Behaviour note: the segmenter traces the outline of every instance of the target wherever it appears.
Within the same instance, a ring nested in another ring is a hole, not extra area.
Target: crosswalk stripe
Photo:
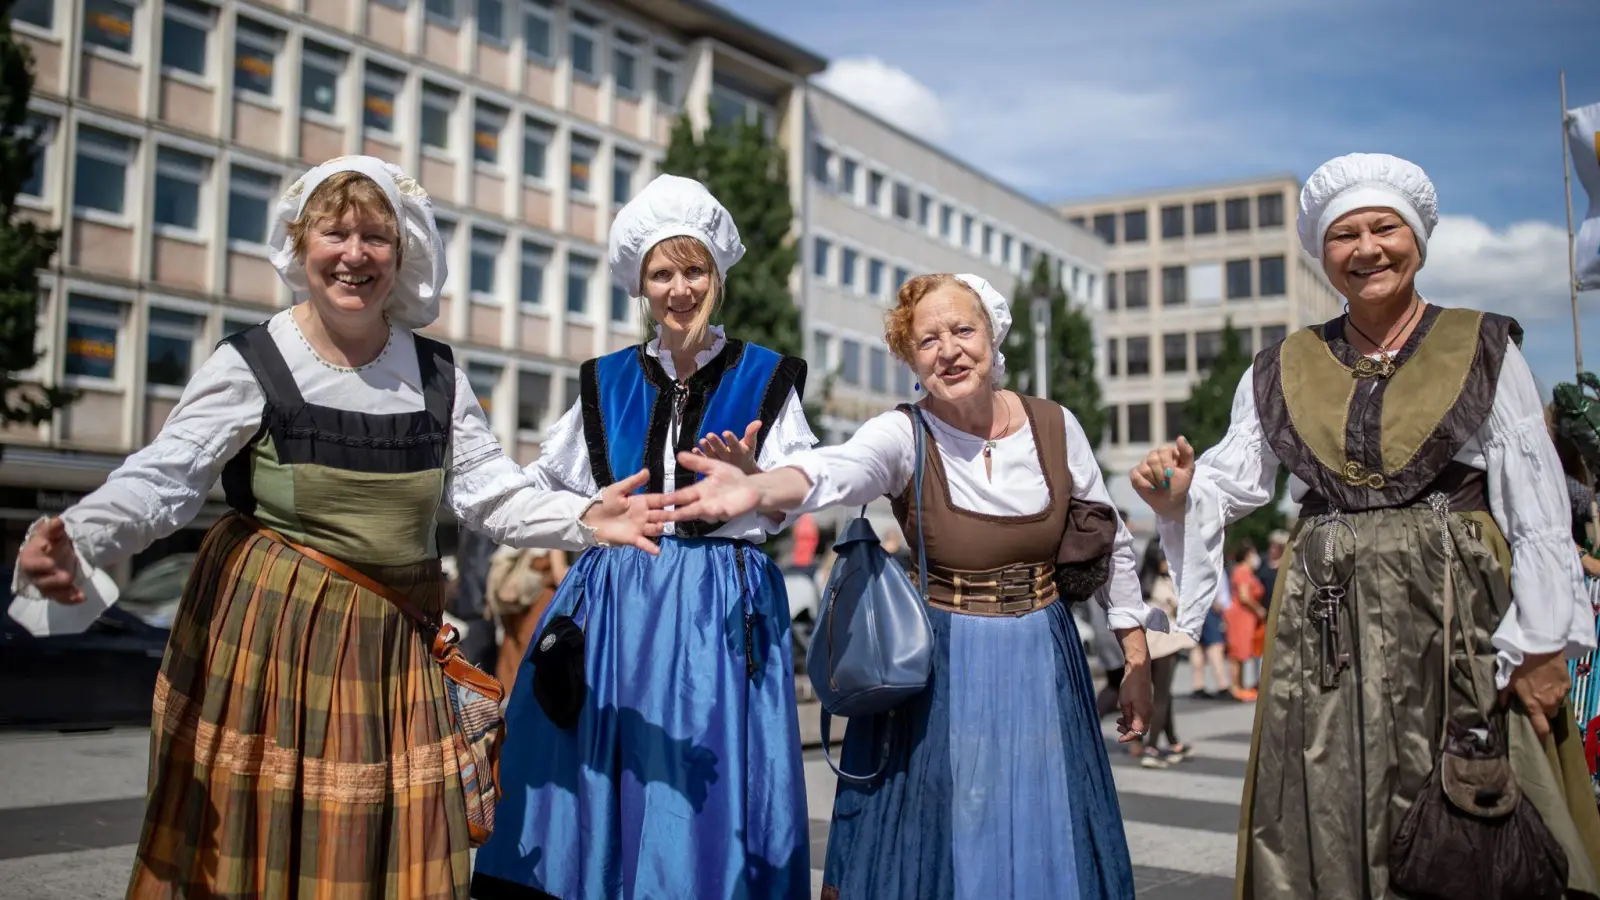
[[[15,734],[0,739],[0,754],[6,769],[4,793],[0,793],[0,810],[144,797],[147,789],[147,760],[150,741],[148,730],[123,730],[104,734],[74,735],[67,742],[54,734]],[[129,759],[128,765],[108,765],[108,759]]]
[[[26,898],[30,900],[82,900],[86,898],[111,898],[124,896],[132,869],[136,845],[127,845],[87,850],[78,850],[0,860],[0,898]]]
[[[1241,800],[1245,779],[1233,777],[1199,774],[1184,771],[1182,763],[1164,770],[1154,770],[1130,766],[1117,766],[1112,769],[1119,793],[1130,793],[1194,801],[1201,801],[1238,805]]]
[[[1136,866],[1148,866],[1199,874],[1232,877],[1235,869],[1237,842],[1237,834],[1135,821],[1125,821],[1124,826],[1132,862]]]

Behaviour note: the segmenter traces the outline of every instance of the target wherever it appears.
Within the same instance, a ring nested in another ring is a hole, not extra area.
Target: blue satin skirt
[[[472,896],[486,900],[551,897],[570,900],[801,900],[810,896],[809,837],[795,700],[788,605],[781,573],[761,550],[745,542],[667,537],[656,558],[632,548],[590,549],[568,571],[545,617],[568,614],[583,600],[578,619],[586,633],[587,702],[573,731],[552,725],[533,696],[533,663],[525,657],[513,689],[500,772],[503,793],[492,838],[477,854]]]
[[[1069,605],[1060,601],[1022,617],[982,617],[929,609],[935,636],[935,659],[930,687],[887,716],[850,720],[839,760],[846,773],[874,772],[886,728],[892,730],[888,773],[868,785],[838,784],[823,882],[842,900],[1128,900],[1134,897],[1132,870],[1114,783],[1095,705],[1095,689]]]

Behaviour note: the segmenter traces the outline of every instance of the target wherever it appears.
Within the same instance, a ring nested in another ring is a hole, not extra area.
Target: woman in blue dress
[[[540,638],[536,638],[512,688],[496,832],[477,856],[472,895],[483,900],[546,898],[565,900],[797,900],[810,896],[809,839],[793,682],[788,606],[781,573],[756,544],[785,525],[784,518],[749,515],[723,525],[683,520],[665,528],[658,557],[627,546],[588,551],[572,565],[536,634],[556,617],[569,616],[584,629],[586,697],[574,726],[558,727],[534,696]],[[529,473],[536,484],[591,495],[621,474],[648,468],[650,493],[687,486],[696,476],[676,463],[678,453],[701,449],[755,472],[816,444],[801,407],[805,362],[730,337],[709,322],[727,274],[745,251],[727,210],[697,181],[663,174],[618,213],[611,230],[609,259],[614,280],[642,302],[656,328],[653,340],[583,364],[580,401],[553,427]]]
[[[891,350],[913,369],[928,396],[920,405],[920,427],[906,411],[889,411],[865,423],[846,444],[797,454],[784,466],[753,475],[708,457],[680,456],[680,464],[706,477],[668,497],[672,518],[727,520],[752,513],[782,514],[890,497],[908,543],[926,550],[929,611],[936,647],[930,686],[888,716],[850,719],[839,764],[848,773],[874,772],[886,737],[890,747],[885,774],[862,785],[842,780],[836,793],[822,894],[825,900],[1099,900],[1134,896],[1131,866],[1088,667],[1067,598],[1090,596],[1104,607],[1125,654],[1125,674],[1120,686],[1123,742],[1143,737],[1152,702],[1145,628],[1166,629],[1166,617],[1143,600],[1130,536],[1113,509],[1089,441],[1074,416],[1059,404],[999,389],[1004,361],[999,349],[1010,323],[1007,301],[982,279],[971,275],[923,275],[902,286],[884,336]],[[928,440],[920,508],[914,493],[915,431],[925,427]]]

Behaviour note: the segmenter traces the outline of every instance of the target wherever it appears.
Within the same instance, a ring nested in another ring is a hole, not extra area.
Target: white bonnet
[[[664,174],[655,178],[617,213],[611,226],[609,238],[609,260],[613,281],[634,297],[641,296],[640,271],[647,254],[661,241],[678,236],[694,237],[707,247],[719,272],[723,277],[743,257],[745,250],[732,217],[719,201],[697,180]]]
[[[1401,216],[1414,232],[1422,260],[1426,260],[1427,242],[1438,219],[1438,202],[1434,186],[1423,170],[1412,162],[1387,154],[1354,153],[1332,159],[1317,169],[1302,187],[1298,228],[1302,245],[1311,256],[1320,259],[1325,235],[1334,222],[1351,211],[1366,208],[1390,208]]]
[[[338,172],[351,171],[366,176],[381,189],[396,215],[401,241],[401,258],[387,306],[391,322],[416,330],[434,322],[439,313],[439,297],[447,277],[446,253],[427,191],[395,165],[370,156],[346,156],[329,160],[309,170],[291,185],[275,209],[268,240],[272,263],[285,283],[294,291],[297,304],[308,297],[308,284],[303,263],[296,256],[288,228],[298,220],[308,200],[325,180]]]
[[[991,322],[993,353],[993,369],[992,378],[997,381],[1005,375],[1005,358],[1001,348],[1012,324],[1008,300],[983,278],[972,274],[959,274],[955,277],[976,292]]]

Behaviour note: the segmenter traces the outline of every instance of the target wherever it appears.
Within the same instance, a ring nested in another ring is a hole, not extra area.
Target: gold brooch
[[[1384,378],[1390,377],[1396,372],[1396,367],[1392,359],[1386,356],[1380,359],[1365,357],[1360,358],[1352,370],[1353,376],[1357,378],[1379,377]]]
[[[1344,481],[1352,487],[1365,487],[1375,490],[1381,490],[1385,485],[1385,480],[1381,473],[1365,471],[1362,466],[1353,461],[1349,461],[1344,466],[1341,473]]]

